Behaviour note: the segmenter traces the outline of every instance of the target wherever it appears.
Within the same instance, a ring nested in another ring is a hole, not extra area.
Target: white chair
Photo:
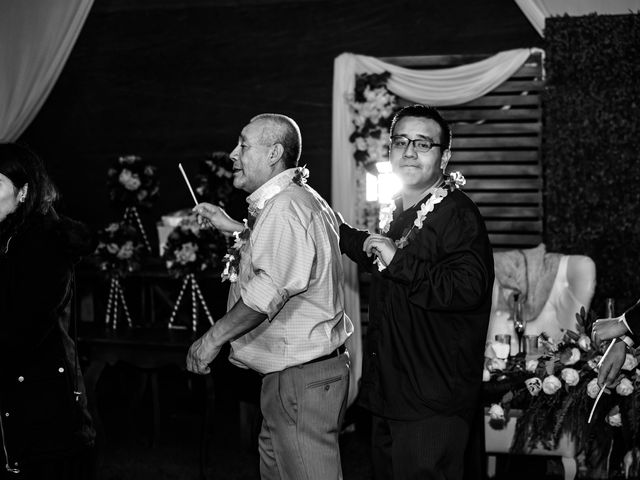
[[[560,260],[555,278],[548,297],[539,314],[534,319],[527,319],[525,335],[538,335],[543,332],[558,342],[562,339],[565,329],[576,331],[576,315],[582,306],[588,311],[594,293],[596,281],[596,271],[594,262],[589,257],[580,255],[563,255]],[[496,278],[493,287],[492,309],[488,331],[487,341],[493,341],[496,334],[511,334],[511,355],[519,352],[518,342],[514,327],[511,311],[499,309],[498,295],[500,295],[500,285]]]
[[[527,319],[525,335],[537,335],[544,332],[557,342],[561,341],[567,328],[576,332],[576,315],[583,306],[588,311],[595,290],[596,278],[595,264],[589,257],[580,255],[563,255],[558,264],[558,269],[548,296],[538,315],[532,319]],[[487,456],[487,474],[491,479],[495,474],[496,457],[492,453],[509,453],[512,441],[518,414],[517,410],[511,410],[512,417],[504,429],[495,431],[488,423],[490,417],[485,413],[485,444]],[[493,341],[496,334],[511,334],[511,355],[519,352],[518,341],[510,311],[499,310],[498,296],[502,294],[498,279],[494,282],[492,308],[487,341]],[[575,444],[566,436],[562,436],[556,450],[534,449],[529,453],[533,455],[558,456],[562,457],[565,480],[575,479],[577,468],[575,457]]]

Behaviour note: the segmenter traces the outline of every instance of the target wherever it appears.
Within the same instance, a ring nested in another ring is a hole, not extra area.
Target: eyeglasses
[[[409,147],[410,144],[413,144],[414,150],[420,153],[425,153],[431,150],[435,146],[441,146],[441,143],[436,143],[429,139],[422,139],[418,138],[413,140],[406,137],[402,135],[393,135],[390,140],[391,148],[405,150]]]

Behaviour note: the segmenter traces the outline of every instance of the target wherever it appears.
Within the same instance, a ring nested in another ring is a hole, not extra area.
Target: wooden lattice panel
[[[493,247],[497,249],[535,246],[542,241],[543,226],[542,177],[540,161],[541,126],[541,95],[544,84],[542,56],[539,52],[531,55],[525,64],[511,77],[491,92],[476,100],[463,104],[438,108],[451,125],[453,134],[453,154],[449,169],[461,171],[467,179],[465,191],[478,205],[485,219]],[[425,69],[450,67],[480,60],[487,56],[457,56],[400,57],[388,58],[384,61],[410,68]],[[402,106],[412,103],[401,99]]]

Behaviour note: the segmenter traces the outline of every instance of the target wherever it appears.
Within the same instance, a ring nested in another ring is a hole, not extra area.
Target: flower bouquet
[[[128,325],[132,327],[132,321],[125,298],[121,282],[121,278],[127,274],[139,269],[141,258],[144,253],[144,246],[140,243],[137,230],[127,222],[110,223],[106,228],[99,232],[99,242],[94,255],[100,269],[108,273],[110,281],[105,323],[117,329],[117,323],[119,307],[123,310]]]
[[[216,230],[208,228],[202,228],[198,225],[195,214],[191,214],[180,222],[168,236],[163,252],[162,258],[169,272],[173,275],[184,279],[169,321],[169,328],[179,328],[174,323],[178,309],[185,293],[190,290],[192,301],[192,327],[195,332],[197,326],[198,307],[201,306],[212,325],[213,320],[196,279],[196,274],[217,269],[221,264],[221,259],[225,249],[226,242],[225,237]]]
[[[157,197],[159,190],[156,167],[145,161],[141,157],[134,155],[126,155],[118,158],[116,162],[109,168],[107,176],[107,185],[110,201],[118,207],[150,207]]]
[[[144,253],[144,246],[140,243],[138,234],[134,226],[124,222],[114,222],[99,232],[98,237],[99,241],[96,249],[94,255],[98,263],[99,269],[106,272],[111,276],[115,275],[121,277],[140,268],[141,259]]]
[[[357,163],[364,165],[367,170],[377,175],[375,164],[386,160],[388,155],[388,147],[389,131],[392,118],[398,108],[396,96],[388,90],[386,85],[390,75],[389,71],[378,74],[362,74],[356,76],[356,83],[355,92],[347,97],[349,108],[352,115],[352,122],[355,128],[349,139],[354,145],[354,157]]]
[[[150,208],[153,202],[157,198],[159,190],[156,168],[137,155],[127,155],[120,157],[109,169],[107,175],[107,186],[111,202],[118,207],[124,208],[123,220],[136,226],[143,240],[148,252],[151,253],[151,246],[138,212],[138,207]]]
[[[544,334],[539,337],[542,353],[538,356],[519,354],[509,358],[497,343],[490,343],[485,353],[484,388],[485,401],[490,404],[489,423],[492,428],[499,429],[504,427],[511,408],[522,409],[522,416],[518,419],[511,450],[517,454],[541,447],[550,450],[557,448],[561,435],[567,435],[576,443],[576,451],[585,451],[588,459],[598,464],[609,451],[614,438],[623,439],[621,448],[631,453],[640,447],[640,372],[637,368],[640,350],[627,353],[624,365],[615,383],[606,390],[595,410],[592,422],[587,423],[600,389],[597,382],[598,365],[603,353],[603,348],[598,348],[592,343],[588,334],[596,316],[590,311],[588,315],[583,308],[577,316],[577,331],[566,331],[563,340],[557,344]],[[616,430],[622,430],[623,435],[618,435]]]

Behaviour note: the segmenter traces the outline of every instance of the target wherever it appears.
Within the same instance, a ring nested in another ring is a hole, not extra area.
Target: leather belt
[[[346,352],[346,346],[343,344],[330,353],[317,358],[306,362],[300,365],[306,365],[319,362],[333,358],[338,356]]]

